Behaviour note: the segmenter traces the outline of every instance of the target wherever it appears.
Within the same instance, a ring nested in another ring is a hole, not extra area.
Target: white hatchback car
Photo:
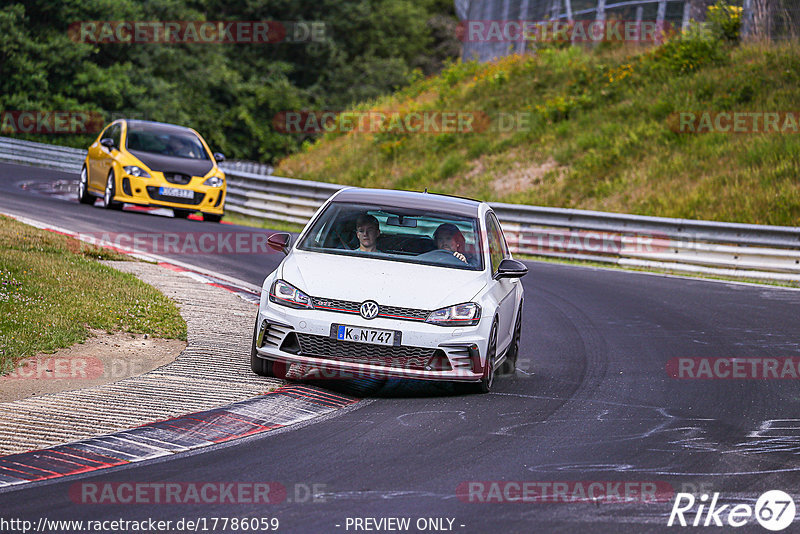
[[[384,190],[348,188],[335,193],[318,211],[293,245],[289,233],[272,234],[268,241],[271,247],[288,255],[264,281],[252,346],[251,367],[258,375],[282,377],[295,364],[304,369],[314,368],[341,377],[395,377],[472,383],[476,392],[489,392],[496,371],[514,372],[519,347],[523,294],[520,278],[527,273],[526,265],[512,259],[497,218],[488,203],[434,194]]]

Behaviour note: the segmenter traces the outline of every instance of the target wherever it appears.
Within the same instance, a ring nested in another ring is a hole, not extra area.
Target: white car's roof
[[[435,213],[444,213],[472,217],[478,217],[482,203],[478,201],[464,198],[436,194],[382,189],[349,188],[340,190],[331,201],[337,203],[349,203],[366,204],[425,210]]]

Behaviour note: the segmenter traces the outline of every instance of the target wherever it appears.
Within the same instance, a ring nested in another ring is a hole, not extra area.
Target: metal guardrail
[[[0,161],[57,169],[62,171],[79,173],[86,154],[86,150],[34,142],[5,137],[0,137]]]
[[[531,226],[543,226],[647,235],[679,241],[703,241],[741,245],[772,247],[800,247],[800,228],[796,227],[773,226],[644,216],[584,210],[491,203],[501,221]]]
[[[670,237],[665,233],[629,226],[627,230],[615,229],[610,225],[606,225],[610,230],[585,229],[570,227],[544,227],[503,221],[501,216],[501,222],[510,247],[514,253],[541,256],[595,261],[633,267],[641,267],[705,273],[718,275],[791,281],[800,281],[800,248],[783,248],[725,243],[723,234],[718,241],[698,239],[687,232],[680,238]]]
[[[302,225],[306,224],[320,206],[333,194],[345,186],[327,183],[270,176],[264,176],[251,173],[235,172],[225,170],[228,181],[227,197],[225,206],[227,211],[258,218],[289,222]]]
[[[229,160],[222,163],[220,166],[226,172],[236,172],[234,173],[242,172],[268,176],[272,174],[273,170],[272,166],[265,164],[248,161]]]
[[[0,137],[0,161],[16,163],[22,163],[34,166],[41,166],[69,172],[79,173],[86,155],[86,150],[69,147],[53,145],[6,137]],[[268,165],[254,162],[230,160],[219,164],[223,171],[234,173],[240,172],[262,176],[271,174],[273,168]]]
[[[787,227],[654,217],[583,210],[491,203],[501,222],[512,252],[518,254],[598,261],[632,267],[648,267],[731,276],[791,281],[800,281],[800,227]],[[346,186],[336,184],[269,176],[227,169],[228,191],[225,207],[226,211],[256,218],[305,224],[330,195]],[[78,173],[86,151],[0,137],[0,160],[46,167]]]

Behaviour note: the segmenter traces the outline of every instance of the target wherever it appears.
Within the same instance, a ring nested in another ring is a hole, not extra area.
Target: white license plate
[[[343,341],[348,341],[389,346],[394,346],[395,335],[395,331],[390,331],[342,325],[338,325],[334,332],[336,339]]]
[[[160,195],[165,196],[170,196],[179,198],[194,199],[194,193],[192,190],[182,189],[167,187],[161,187],[159,191]]]

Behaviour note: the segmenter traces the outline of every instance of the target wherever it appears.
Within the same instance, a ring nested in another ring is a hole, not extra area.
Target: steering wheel
[[[333,231],[336,237],[340,243],[341,244],[341,248],[347,250],[353,250],[348,244],[342,234],[342,232],[341,228],[335,228]]]
[[[445,257],[450,258],[459,264],[469,265],[469,263],[461,260],[455,256],[455,253],[445,249],[437,249],[425,253],[420,256],[426,256],[432,259],[435,258],[438,260],[438,258],[445,259]]]

